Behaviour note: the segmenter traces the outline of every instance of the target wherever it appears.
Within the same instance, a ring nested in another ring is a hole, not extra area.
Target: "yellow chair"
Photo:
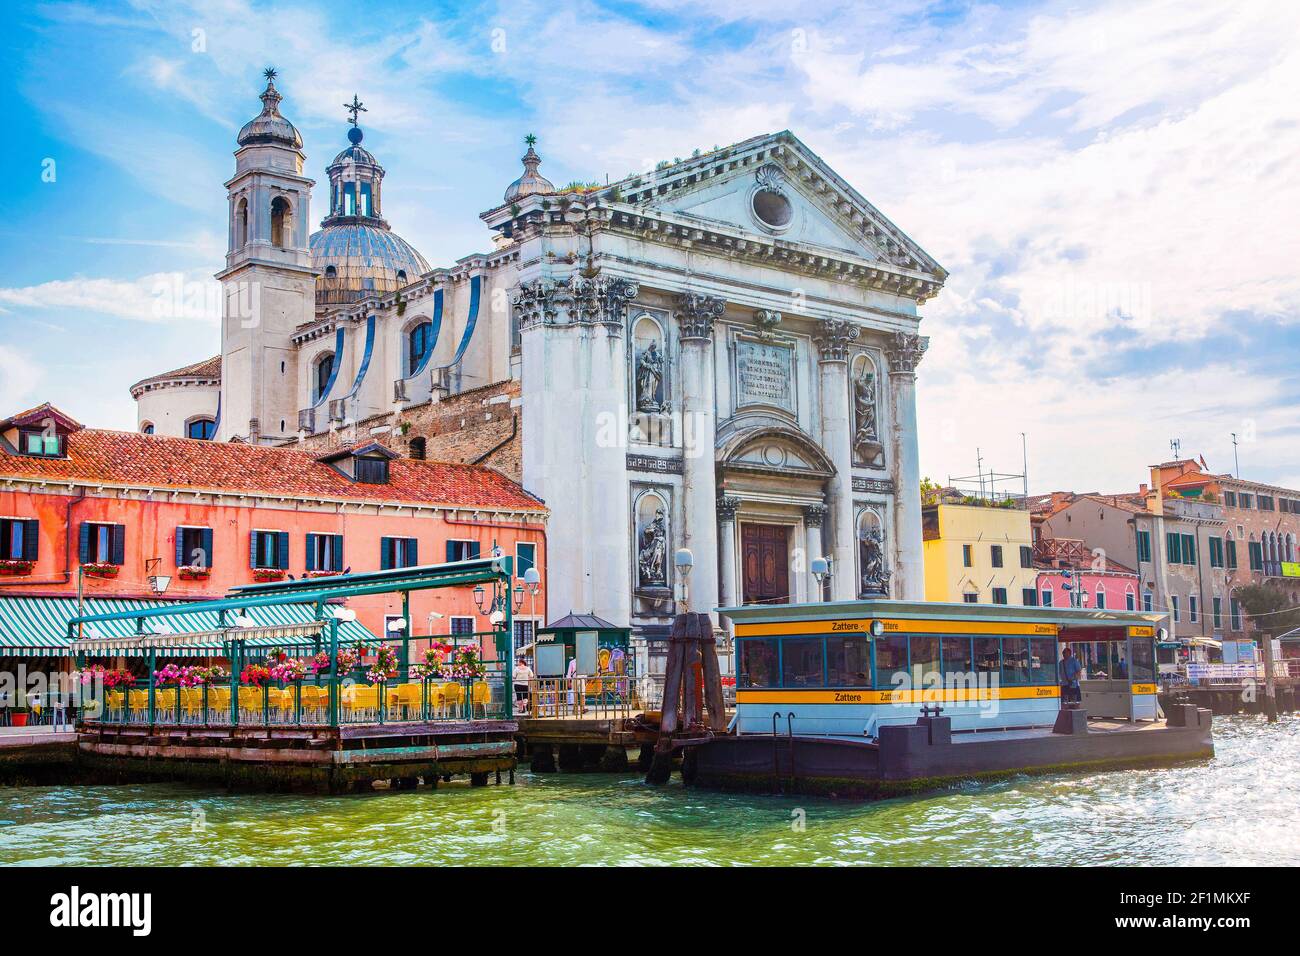
[[[304,722],[323,722],[324,713],[328,706],[328,688],[315,685],[303,685],[302,690],[302,709]]]
[[[143,690],[132,690],[128,692],[128,704],[131,715],[131,720],[143,722],[147,720],[148,708],[148,692]]]
[[[423,718],[421,707],[423,701],[421,684],[412,683],[403,683],[396,688],[396,697],[398,705],[402,711],[404,719],[409,719]]]
[[[471,708],[471,717],[473,717],[474,709],[481,706],[483,709],[483,716],[487,718],[488,707],[491,702],[492,695],[490,685],[483,681],[478,681],[472,685]]]
[[[441,717],[445,703],[443,685],[433,683],[429,683],[427,693],[427,703],[430,716]]]
[[[228,723],[230,719],[231,699],[231,692],[229,687],[209,686],[207,701],[208,710],[206,716],[207,722]]]
[[[449,682],[442,685],[443,697],[443,704],[451,717],[461,717],[460,710],[465,698],[465,688],[461,683]]]
[[[203,703],[203,692],[201,688],[182,688],[181,693],[181,701],[185,720],[191,722],[200,722]]]
[[[263,692],[261,688],[253,687],[239,687],[238,702],[241,721],[256,723],[261,722],[263,718]]]
[[[110,690],[106,696],[105,716],[109,719],[124,719],[125,715],[126,699],[124,691]]]

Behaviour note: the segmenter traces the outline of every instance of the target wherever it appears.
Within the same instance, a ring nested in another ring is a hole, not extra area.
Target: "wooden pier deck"
[[[334,793],[370,789],[378,780],[403,789],[423,782],[433,786],[456,775],[468,775],[473,786],[487,785],[490,775],[515,770],[517,722],[494,720],[441,721],[376,724],[222,726],[218,725],[85,723],[77,726],[77,759],[84,769],[116,778],[183,779],[262,789],[307,789]]]

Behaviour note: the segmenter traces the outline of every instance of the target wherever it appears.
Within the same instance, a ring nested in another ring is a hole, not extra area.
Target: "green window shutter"
[[[1181,556],[1180,537],[1178,533],[1168,532],[1167,537],[1168,563],[1173,564],[1181,563]]]
[[[256,531],[250,531],[249,562],[249,568],[258,568],[258,545],[259,533]]]
[[[203,553],[202,557],[205,567],[212,568],[213,558],[213,529],[205,528],[201,532],[201,546]]]
[[[1197,549],[1195,536],[1184,534],[1182,540],[1183,562],[1188,565],[1197,565]]]
[[[306,571],[313,571],[317,570],[315,562],[316,548],[316,534],[312,533],[307,533],[305,543],[306,554],[305,567]]]
[[[175,562],[177,567],[185,566],[188,562],[186,559],[184,544],[184,529],[180,527],[175,528]]]
[[[286,571],[289,567],[289,533],[285,531],[277,532],[277,567]]]
[[[332,536],[331,546],[334,569],[337,572],[344,570],[343,557],[343,535],[337,534]]]
[[[416,566],[419,564],[418,553],[418,540],[414,538],[409,539],[408,559],[406,566]]]
[[[39,542],[39,519],[24,519],[23,523],[23,551],[22,556],[24,560],[33,561],[38,560]]]
[[[469,559],[476,559],[480,558],[481,552],[481,547],[480,542],[474,541],[469,543]]]
[[[111,563],[121,566],[125,564],[125,534],[126,530],[124,525],[113,524],[111,528],[110,537]]]
[[[84,564],[88,563],[90,559],[90,545],[91,535],[93,530],[92,523],[84,521],[80,523],[79,532],[79,563]]]
[[[381,537],[381,570],[388,570],[393,568],[393,539],[388,537]]]

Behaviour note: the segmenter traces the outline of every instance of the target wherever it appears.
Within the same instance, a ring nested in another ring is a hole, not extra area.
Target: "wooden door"
[[[746,523],[742,523],[743,581],[743,603],[786,603],[790,600],[787,531],[786,526]]]

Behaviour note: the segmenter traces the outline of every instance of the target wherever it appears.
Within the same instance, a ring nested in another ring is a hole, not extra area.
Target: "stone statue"
[[[860,555],[861,579],[860,590],[861,596],[887,596],[889,592],[889,584],[890,572],[885,568],[883,532],[878,528],[872,528],[863,532],[860,539]]]
[[[666,521],[663,509],[657,509],[655,518],[643,528],[638,544],[638,568],[640,585],[647,587],[666,587],[666,550],[667,544]]]
[[[663,354],[658,350],[657,342],[651,341],[648,347],[642,351],[637,361],[636,374],[636,411],[658,412],[663,410],[662,385],[664,370]]]
[[[853,456],[855,465],[876,465],[882,461],[882,448],[878,431],[876,374],[868,363],[852,383],[854,418]]]

